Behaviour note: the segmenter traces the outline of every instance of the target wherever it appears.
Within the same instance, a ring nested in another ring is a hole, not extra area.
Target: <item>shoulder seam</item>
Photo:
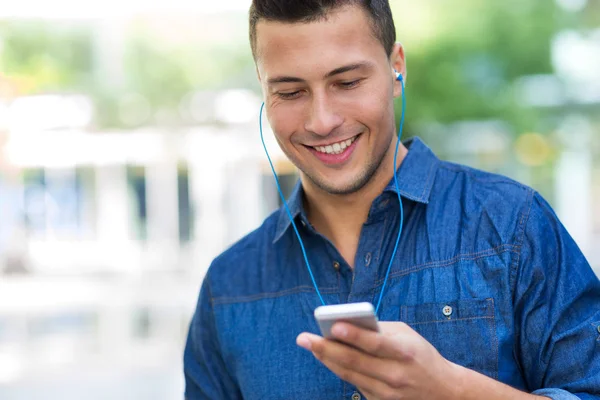
[[[499,174],[476,169],[471,167],[453,163],[446,161],[442,161],[440,164],[440,168],[455,172],[461,172],[467,175],[473,179],[480,182],[487,182],[477,176],[478,175],[474,172],[478,171],[490,177],[494,178],[490,183],[504,183],[509,184],[528,191],[532,189],[527,186],[512,179],[506,176]]]

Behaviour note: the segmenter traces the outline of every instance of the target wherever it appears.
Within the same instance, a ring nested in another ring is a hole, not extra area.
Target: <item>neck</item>
[[[359,190],[351,194],[337,195],[326,192],[309,183],[303,177],[303,183],[305,195],[305,208],[309,220],[315,229],[330,240],[348,264],[353,267],[359,239],[362,228],[367,219],[372,203],[383,191],[389,182],[393,178],[394,170],[398,168],[404,159],[408,150],[400,142],[397,160],[397,166],[393,167],[394,153],[397,139],[394,137],[389,149],[374,176],[370,179],[368,183]]]

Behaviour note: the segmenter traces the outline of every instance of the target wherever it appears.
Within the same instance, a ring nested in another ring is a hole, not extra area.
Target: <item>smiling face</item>
[[[281,149],[300,171],[304,183],[331,194],[347,194],[359,191],[378,173],[383,162],[389,161],[391,170],[393,155],[392,141],[395,137],[393,97],[399,95],[400,85],[396,83],[392,68],[403,69],[404,64],[402,48],[397,45],[390,59],[381,43],[375,37],[367,15],[359,6],[346,6],[334,10],[324,19],[308,23],[289,23],[260,20],[257,25],[256,55],[257,69],[264,93],[267,116]]]

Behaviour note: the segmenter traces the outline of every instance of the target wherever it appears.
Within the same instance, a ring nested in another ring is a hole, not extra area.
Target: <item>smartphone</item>
[[[332,339],[331,329],[335,322],[343,321],[353,324],[362,328],[374,331],[379,333],[378,321],[372,304],[368,302],[356,303],[322,306],[315,309],[314,314],[320,328],[323,338]]]

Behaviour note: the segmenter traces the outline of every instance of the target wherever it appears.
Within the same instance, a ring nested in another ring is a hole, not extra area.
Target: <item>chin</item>
[[[363,176],[360,175],[355,177],[343,180],[337,179],[325,179],[321,177],[314,179],[310,176],[308,176],[315,186],[325,192],[335,195],[347,195],[355,193],[362,189],[367,184],[368,180]]]

